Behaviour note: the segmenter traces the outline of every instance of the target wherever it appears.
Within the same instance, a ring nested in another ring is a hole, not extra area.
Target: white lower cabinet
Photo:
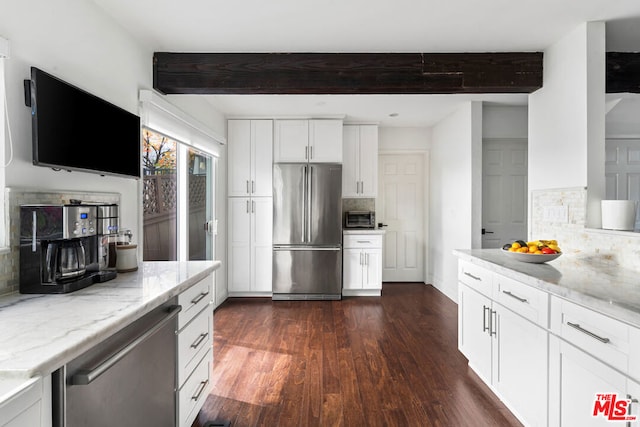
[[[266,295],[272,293],[272,267],[273,199],[269,197],[243,198],[236,197],[228,199],[229,210],[228,247],[228,288],[229,296],[237,296]]]
[[[459,270],[458,307],[459,324],[458,328],[459,350],[469,359],[469,365],[484,382],[488,384],[520,420],[527,426],[545,426],[547,422],[547,375],[548,331],[519,314],[528,310],[539,311],[544,309],[537,306],[549,302],[538,295],[527,293],[527,299],[512,288],[502,288],[505,278],[469,264],[461,263]],[[509,308],[496,302],[507,295]]]
[[[491,383],[492,355],[492,338],[490,328],[491,307],[492,303],[490,299],[460,282],[458,292],[458,340],[459,350],[467,357],[470,367],[487,383]]]
[[[495,317],[497,322],[497,332],[494,341],[494,358],[493,385],[508,406],[521,421],[530,426],[547,426],[547,376],[548,332],[540,327],[498,304],[494,304]]]
[[[356,235],[345,235],[343,241],[343,295],[347,296],[358,295],[380,296],[382,287],[382,234],[358,234]]]
[[[213,364],[213,277],[211,274],[178,296],[178,303],[183,307],[178,317],[177,356],[177,379],[178,389],[176,398],[177,402],[177,426],[184,427],[191,426],[211,389],[211,375]]]
[[[633,338],[638,332],[637,328],[574,303],[557,297],[552,297],[551,306],[551,334],[549,358],[550,362],[549,377],[550,381],[549,394],[549,426],[609,426],[613,425],[640,426],[639,420],[625,424],[626,420],[619,418],[633,415],[638,416],[638,401],[640,397],[640,386],[635,378],[634,362],[638,357],[639,347],[633,345]],[[610,408],[613,398],[620,403]]]
[[[43,378],[40,377],[26,380],[24,386],[20,387],[16,393],[0,404],[0,427],[48,427],[52,425],[51,399],[51,385],[50,376]]]

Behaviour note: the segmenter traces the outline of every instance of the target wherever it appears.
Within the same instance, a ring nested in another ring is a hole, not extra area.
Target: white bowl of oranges
[[[502,252],[509,257],[522,262],[535,263],[542,263],[554,260],[563,254],[560,249],[556,240],[539,240],[526,242],[521,240],[518,240],[511,243],[505,244],[502,249]]]

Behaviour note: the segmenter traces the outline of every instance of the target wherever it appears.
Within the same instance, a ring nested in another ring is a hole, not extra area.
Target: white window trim
[[[6,126],[5,119],[7,114],[5,110],[6,102],[5,67],[5,60],[9,57],[10,51],[9,41],[0,36],[0,164],[1,168],[0,173],[0,189],[1,193],[0,204],[0,253],[8,252],[10,249],[8,239],[9,219],[7,216],[5,190],[5,153],[6,143],[5,138],[6,132]]]

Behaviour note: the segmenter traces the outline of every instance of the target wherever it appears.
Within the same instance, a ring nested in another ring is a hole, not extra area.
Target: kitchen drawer
[[[213,361],[212,350],[209,350],[204,357],[199,363],[193,373],[187,380],[178,393],[179,410],[178,412],[179,426],[184,427],[190,427],[197,414],[202,407],[212,387],[211,381],[212,365]]]
[[[348,235],[344,235],[343,248],[382,248],[382,235],[378,234],[362,234],[350,235],[346,234]]]
[[[205,352],[212,347],[213,323],[213,310],[205,310],[197,316],[182,330],[178,333],[178,384],[182,385],[200,360]]]
[[[493,279],[493,273],[486,269],[465,261],[459,261],[459,269],[458,280],[488,297],[492,299]]]
[[[517,281],[498,274],[494,274],[493,279],[493,288],[494,292],[493,299],[505,307],[512,310],[519,315],[533,322],[546,329],[548,328],[549,298],[548,293]]]
[[[212,302],[213,292],[212,294],[213,276],[210,275],[205,278],[190,288],[186,290],[178,296],[178,304],[182,306],[182,309],[178,317],[178,329],[180,330],[203,309]]]
[[[631,350],[630,342],[631,326],[589,309],[557,297],[551,296],[551,331],[555,334],[602,361],[626,374],[629,370],[629,361]],[[633,349],[634,353],[638,350]]]

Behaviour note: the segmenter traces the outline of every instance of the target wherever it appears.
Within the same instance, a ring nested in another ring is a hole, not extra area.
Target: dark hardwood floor
[[[193,426],[201,427],[214,420],[228,420],[233,426],[520,426],[516,419],[467,366],[467,361],[457,349],[457,306],[435,288],[421,284],[400,284],[384,284],[382,297],[352,297],[337,301],[272,301],[268,299],[229,299],[216,310],[214,317],[214,352],[213,389]]]

